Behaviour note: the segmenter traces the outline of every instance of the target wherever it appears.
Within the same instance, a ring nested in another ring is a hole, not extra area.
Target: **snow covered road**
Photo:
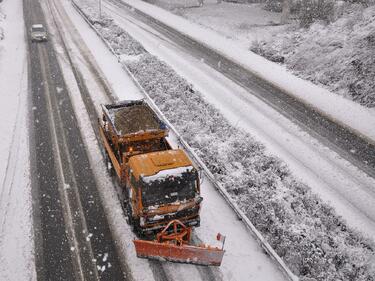
[[[35,259],[37,278],[47,280],[97,280],[106,278],[120,280],[124,279],[123,271],[117,255],[117,250],[109,228],[105,213],[98,194],[96,184],[77,123],[62,72],[55,51],[51,42],[39,43],[32,43],[28,40],[29,44],[31,109],[31,156],[33,197],[33,206],[35,241]],[[26,27],[36,22],[52,26],[51,22],[45,19],[39,2],[31,0],[24,0]]]
[[[36,0],[24,0],[26,28],[37,22],[46,22],[52,39],[46,44],[29,44],[29,82],[30,104],[27,106],[27,78],[23,23],[16,20],[21,14],[21,0],[3,6],[10,20],[4,30],[18,29],[0,44],[0,82],[2,86],[0,100],[10,106],[1,115],[3,122],[0,129],[9,133],[0,140],[0,179],[2,183],[0,194],[0,280],[43,279],[148,280],[286,280],[283,275],[250,234],[248,230],[210,182],[206,180],[202,187],[204,202],[201,227],[195,230],[196,240],[215,243],[213,238],[218,231],[227,235],[226,252],[222,266],[214,268],[136,259],[132,242],[135,237],[127,224],[116,193],[117,186],[107,174],[98,143],[96,122],[101,104],[117,100],[145,98],[143,94],[115,58],[68,1],[45,0],[40,2],[46,18]],[[354,228],[371,237],[375,237],[375,181],[364,172],[372,173],[374,155],[367,153],[373,144],[348,141],[351,133],[329,124],[315,112],[306,117],[298,111],[288,112],[298,101],[291,99],[289,105],[277,100],[264,102],[268,92],[275,91],[255,78],[248,79],[249,73],[216,53],[165,26],[157,24],[152,20],[145,25],[143,17],[111,0],[105,0],[103,4],[104,11],[141,43],[148,51],[169,64],[197,90],[208,103],[216,108],[234,128],[247,132],[266,145],[267,151],[282,158],[297,176],[305,182],[340,214]],[[31,189],[33,195],[36,271],[34,267],[31,208]],[[29,150],[27,112],[29,106],[30,112],[31,183],[28,158]],[[176,136],[172,133],[169,140],[177,147]],[[310,129],[315,123],[322,127],[319,132]],[[302,117],[296,124],[287,117]],[[11,83],[4,81],[11,76],[16,80]],[[285,114],[274,104],[281,104]],[[339,137],[331,130],[340,130]],[[298,109],[308,115],[303,107]]]

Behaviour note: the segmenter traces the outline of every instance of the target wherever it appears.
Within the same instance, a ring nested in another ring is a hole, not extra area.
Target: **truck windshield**
[[[142,181],[141,187],[142,191],[142,198],[143,206],[146,207],[164,204],[172,203],[177,201],[181,201],[194,198],[196,191],[196,184],[197,176],[196,172],[193,171],[188,173],[183,173],[179,176],[175,176],[167,177],[160,179],[161,180],[156,179],[152,181]]]
[[[32,30],[34,32],[45,32],[44,28],[42,27],[33,27]]]

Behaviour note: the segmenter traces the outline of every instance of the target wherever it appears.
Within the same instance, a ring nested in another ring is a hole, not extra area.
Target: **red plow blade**
[[[147,258],[163,260],[167,260],[173,262],[177,262],[204,265],[220,266],[224,255],[224,250],[216,248],[212,248],[196,246],[187,245],[177,246],[173,244],[155,242],[155,241],[138,240],[134,240],[137,256],[141,258]]]
[[[156,236],[156,240],[152,241],[142,240],[133,240],[136,249],[137,257],[163,260],[167,260],[173,262],[188,263],[192,264],[205,265],[220,266],[224,255],[224,250],[216,247],[212,247],[204,245],[195,246],[190,244],[192,229],[186,226],[178,220],[173,220]],[[218,235],[218,240],[225,240],[225,236]]]

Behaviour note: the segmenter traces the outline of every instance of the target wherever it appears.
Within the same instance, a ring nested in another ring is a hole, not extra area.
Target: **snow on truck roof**
[[[41,24],[34,24],[33,23],[32,28],[43,28],[45,27]]]
[[[184,151],[180,149],[175,150],[161,151],[155,152],[139,155],[134,156],[129,159],[129,165],[135,178],[139,180],[141,176],[143,180],[147,182],[152,181],[156,179],[161,179],[170,176],[175,176],[180,175],[184,172],[190,172],[193,168],[192,162],[187,156]]]
[[[147,104],[142,102],[143,103],[136,103],[128,105],[112,107],[107,107],[107,111],[112,123],[117,131],[120,135],[133,134],[133,133],[150,131],[159,130],[161,129],[162,123],[157,117]]]

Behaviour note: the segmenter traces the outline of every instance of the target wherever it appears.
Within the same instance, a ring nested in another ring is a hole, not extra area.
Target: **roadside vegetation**
[[[333,209],[312,193],[309,187],[294,178],[290,171],[282,161],[276,157],[268,154],[264,146],[247,133],[231,125],[218,110],[206,102],[198,91],[166,64],[140,47],[136,53],[131,46],[141,46],[128,34],[125,40],[118,41],[118,30],[111,32],[112,28],[106,28],[111,20],[106,16],[99,20],[96,11],[92,7],[96,4],[90,0],[79,0],[79,5],[86,15],[111,45],[119,45],[115,52],[119,55],[131,56],[138,52],[137,59],[123,60],[122,63],[130,70],[168,119],[202,159],[217,179],[227,190],[257,228],[297,276],[306,281],[319,280],[323,281],[350,280],[375,281],[375,244],[348,227],[343,219],[338,216]],[[126,33],[123,29],[120,34]]]
[[[263,40],[253,42],[250,49],[254,52],[265,57],[270,60],[284,65],[295,74],[300,77],[311,81],[364,106],[371,108],[375,107],[375,55],[374,51],[375,43],[375,8],[373,1],[354,1],[309,0],[305,1],[294,1],[291,10],[291,26],[285,31]],[[270,10],[281,11],[280,1],[268,0],[265,7]]]

